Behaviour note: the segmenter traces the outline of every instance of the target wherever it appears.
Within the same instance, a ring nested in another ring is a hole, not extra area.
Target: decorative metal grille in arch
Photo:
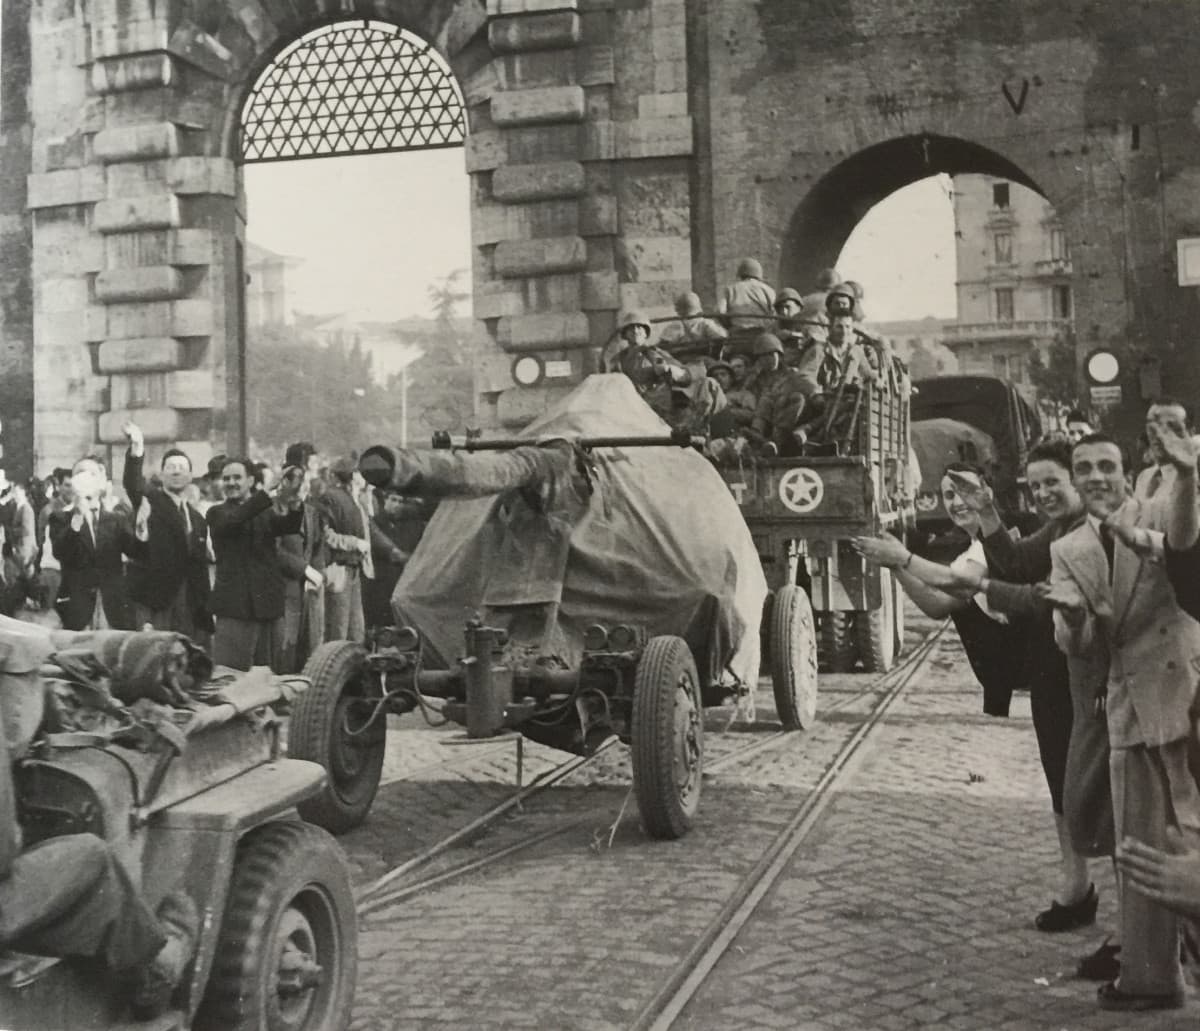
[[[466,136],[465,108],[458,85],[442,57],[422,40],[394,26],[370,21],[334,24],[306,35],[277,56],[256,82],[242,113],[242,159],[246,163],[461,146]]]

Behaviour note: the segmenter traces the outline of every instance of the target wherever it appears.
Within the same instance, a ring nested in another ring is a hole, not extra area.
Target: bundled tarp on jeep
[[[546,462],[535,485],[484,496],[443,499],[397,585],[391,604],[399,621],[415,627],[441,662],[447,666],[461,654],[463,624],[476,614],[501,625],[521,624],[523,639],[537,639],[539,657],[575,668],[583,652],[583,634],[590,624],[641,626],[649,636],[668,634],[684,637],[695,655],[702,680],[714,682],[727,670],[744,683],[756,683],[759,664],[759,632],[766,586],[752,538],[729,491],[708,460],[690,448],[664,447],[601,447],[572,461]],[[592,436],[666,436],[671,429],[642,401],[627,376],[593,375],[518,435],[530,444]],[[463,476],[470,477],[471,455],[462,457]],[[531,619],[541,632],[529,633]]]

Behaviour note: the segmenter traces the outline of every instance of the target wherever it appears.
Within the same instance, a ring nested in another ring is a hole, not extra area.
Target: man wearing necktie
[[[128,568],[128,592],[134,608],[134,625],[182,633],[203,647],[209,647],[212,628],[207,553],[208,533],[205,518],[187,502],[185,494],[192,481],[192,463],[185,453],[175,448],[165,451],[160,466],[161,486],[147,485],[144,478],[145,439],[140,427],[128,421],[123,428],[129,443],[122,482],[135,514],[135,533],[141,545]]]
[[[72,470],[73,508],[50,514],[49,533],[53,555],[61,565],[61,582],[56,607],[64,628],[70,630],[97,629],[133,629],[125,586],[124,556],[136,554],[138,546],[130,526],[123,516],[105,509],[101,502],[107,487],[107,475],[103,461],[93,456],[88,456],[77,461]]]
[[[1051,588],[1046,600],[1055,606],[1056,640],[1068,655],[1085,656],[1106,647],[1110,660],[1106,691],[1097,699],[1106,711],[1111,748],[1110,775],[1117,842],[1129,836],[1156,848],[1166,848],[1174,833],[1200,834],[1200,791],[1188,768],[1188,749],[1200,653],[1200,626],[1180,609],[1162,561],[1141,553],[1140,542],[1151,535],[1160,538],[1155,549],[1159,555],[1166,507],[1128,497],[1122,451],[1110,438],[1096,433],[1081,439],[1072,451],[1072,474],[1088,510],[1087,521],[1051,546]],[[1100,988],[1099,1003],[1106,1010],[1176,1009],[1184,1005],[1185,993],[1179,958],[1179,922],[1172,912],[1140,892],[1123,875],[1118,881],[1121,910],[1120,978]],[[1159,431],[1151,425],[1151,440]]]

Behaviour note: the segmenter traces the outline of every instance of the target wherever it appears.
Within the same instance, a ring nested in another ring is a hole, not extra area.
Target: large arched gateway
[[[694,284],[709,303],[740,255],[755,254],[774,274],[803,279],[839,247],[854,215],[920,167],[985,167],[1035,185],[1053,202],[1071,238],[1079,348],[1111,345],[1127,356],[1125,390],[1131,418],[1140,406],[1138,370],[1156,361],[1181,393],[1200,395],[1200,365],[1193,352],[1199,307],[1175,281],[1176,242],[1200,234],[1200,5],[1174,3],[919,0],[901,5],[861,0],[418,0],[3,0],[3,96],[0,105],[0,333],[0,437],[10,471],[44,470],[96,445],[118,445],[121,424],[132,405],[150,437],[195,448],[236,445],[242,434],[236,371],[239,335],[239,180],[241,114],[248,94],[275,58],[319,28],[358,20],[396,27],[435,50],[461,90],[468,125],[463,157],[471,177],[479,411],[490,424],[517,425],[592,368],[622,304],[666,312],[673,294]],[[521,387],[511,377],[512,358],[523,351],[542,356],[540,381]]]

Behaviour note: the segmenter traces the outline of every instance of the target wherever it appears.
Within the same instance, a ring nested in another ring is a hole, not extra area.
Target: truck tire
[[[818,683],[817,676],[817,648],[812,610],[807,594],[798,586],[786,585],[775,595],[771,636],[771,675],[777,712],[784,729],[790,731],[805,729],[812,724],[816,714]]]
[[[349,1025],[355,987],[357,935],[355,904],[346,861],[337,843],[322,829],[296,821],[275,821],[252,830],[239,842],[211,972],[198,1015],[197,1026],[215,1031],[337,1031]]]
[[[906,627],[906,596],[898,579],[893,576],[893,615],[895,645],[894,646],[894,658],[899,659],[904,652]]]
[[[881,605],[876,609],[856,612],[854,622],[857,650],[865,671],[869,673],[887,673],[894,664],[896,652],[895,645],[896,640],[893,578],[890,570],[881,568]]]
[[[852,631],[852,613],[837,611],[824,611],[817,614],[818,646],[818,667],[821,672],[834,673],[848,673],[854,670],[856,655],[855,643]]]
[[[648,836],[659,839],[677,839],[688,831],[697,812],[700,800],[703,756],[703,722],[698,677],[694,659],[685,640],[674,636],[656,636],[649,641],[636,667],[631,726],[631,743],[633,783],[643,825]]]
[[[356,737],[347,731],[346,720],[348,710],[361,719],[364,706],[353,706],[354,702],[371,696],[362,675],[366,652],[364,646],[347,640],[323,643],[311,656],[302,672],[312,683],[294,705],[289,730],[288,755],[321,764],[329,775],[323,791],[297,805],[302,818],[336,835],[351,830],[365,819],[378,789],[386,745],[386,715],[378,714],[370,730]]]

